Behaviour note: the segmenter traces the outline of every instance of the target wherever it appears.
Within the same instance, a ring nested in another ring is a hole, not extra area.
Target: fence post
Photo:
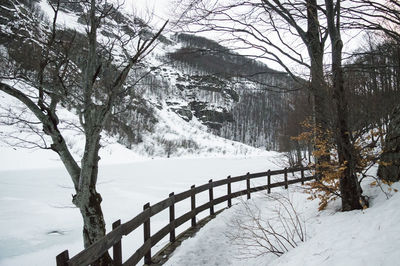
[[[117,266],[122,265],[122,246],[121,241],[120,239],[113,247],[113,257],[114,265]],[[116,220],[112,225],[112,229],[114,230],[120,226],[121,224],[121,220]]]
[[[271,192],[271,177],[270,170],[268,170],[267,173],[267,187],[268,185],[267,193],[270,194]]]
[[[195,211],[196,207],[195,190],[195,185],[192,185],[191,188],[191,208],[193,215],[192,219],[191,220],[191,226],[194,227],[196,226],[196,215]]]
[[[287,169],[285,166],[284,173],[284,177],[285,185],[285,189],[288,189],[288,178]]]
[[[304,168],[301,168],[301,184],[304,185]]]
[[[170,242],[174,242],[175,240],[175,201],[174,192],[173,192],[169,194],[170,199],[171,197],[172,202],[171,206],[169,208],[169,217],[171,229],[170,230]]]
[[[143,224],[144,232],[144,242],[148,241],[150,238],[151,233],[150,230],[150,214],[148,218]],[[150,265],[151,263],[151,246],[149,250],[149,251],[145,253],[144,258],[144,264]],[[150,203],[146,203],[143,207],[143,209],[144,211],[150,208]]]
[[[227,188],[227,192],[228,198],[227,203],[229,209],[232,205],[231,194],[231,180],[230,182],[231,176],[228,176],[227,179],[228,179]]]
[[[68,266],[69,255],[68,250],[66,250],[64,251],[58,255],[56,257],[56,265],[59,266]]]
[[[246,175],[246,179],[247,195],[247,199],[250,199],[251,198],[250,191],[250,181],[249,176],[250,174],[249,171]]]
[[[213,181],[211,178],[209,181],[210,186],[209,190],[209,194],[210,210],[210,215],[214,215],[214,206],[213,199],[214,201],[213,192]]]

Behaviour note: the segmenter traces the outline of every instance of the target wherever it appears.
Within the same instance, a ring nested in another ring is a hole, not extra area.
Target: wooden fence
[[[190,190],[185,191],[178,194],[171,193],[169,197],[151,206],[150,203],[145,204],[142,212],[128,222],[121,224],[120,220],[113,223],[111,231],[103,238],[90,246],[73,257],[69,258],[68,249],[56,256],[57,266],[77,266],[88,265],[95,262],[111,248],[113,248],[113,257],[114,265],[135,265],[144,258],[144,264],[151,264],[151,251],[152,247],[169,234],[170,242],[175,242],[175,229],[191,219],[191,227],[196,226],[196,215],[208,209],[211,216],[215,214],[214,206],[227,201],[227,207],[232,207],[232,199],[243,195],[247,195],[247,199],[251,199],[251,193],[266,190],[269,194],[272,188],[283,186],[287,189],[289,184],[299,183],[304,184],[305,181],[313,180],[314,176],[305,176],[304,172],[310,169],[305,167],[297,167],[271,171],[256,173],[233,177],[229,176],[225,179],[214,181],[211,180],[206,184],[197,187],[193,185]],[[135,251],[135,253],[124,262],[122,262],[121,238],[143,225],[144,242],[142,246]],[[150,229],[150,218],[160,212],[169,208],[169,223],[152,235]],[[179,217],[175,217],[175,204],[190,198],[191,204],[191,210]],[[209,190],[209,201],[202,205],[196,206],[196,194]],[[214,188],[226,185],[226,195],[218,198],[214,198]],[[246,189],[234,192],[232,192],[232,183],[246,181]],[[266,185],[251,187],[251,179],[266,177]],[[271,183],[271,176],[284,174],[284,180],[280,182]],[[299,171],[302,177],[295,179],[288,180],[288,173],[294,173]]]

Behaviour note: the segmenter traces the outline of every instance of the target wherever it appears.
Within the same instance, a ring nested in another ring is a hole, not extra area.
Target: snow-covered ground
[[[388,266],[399,265],[400,253],[398,248],[400,244],[400,193],[389,192],[387,187],[383,188],[391,195],[389,200],[379,187],[370,187],[371,180],[365,180],[363,189],[365,194],[370,197],[370,208],[362,211],[340,212],[340,201],[330,204],[326,210],[318,212],[318,202],[307,200],[308,195],[300,187],[292,187],[287,191],[276,188],[275,193],[289,196],[296,208],[299,215],[305,222],[306,233],[307,237],[305,242],[300,242],[296,248],[290,250],[279,258],[271,253],[263,254],[257,257],[250,257],[249,246],[233,244],[232,239],[232,233],[240,230],[234,221],[238,218],[238,214],[248,213],[245,206],[251,209],[256,214],[261,211],[260,218],[277,225],[279,223],[270,220],[275,214],[277,203],[269,200],[262,193],[245,204],[239,204],[225,211],[199,231],[195,237],[187,240],[176,250],[166,265],[170,266],[183,265],[249,265],[292,266],[333,266],[340,265],[363,266],[367,265],[376,266]],[[250,226],[250,216],[240,218]],[[393,187],[399,189],[400,184],[396,183]],[[259,251],[265,250],[260,247]]]
[[[152,205],[167,197],[170,192],[180,192],[188,189],[192,184],[199,185],[206,183],[210,179],[219,180],[227,176],[282,168],[282,165],[276,164],[278,153],[258,150],[239,143],[226,140],[209,134],[198,121],[184,122],[175,114],[164,109],[157,113],[159,122],[154,133],[144,136],[144,142],[130,150],[117,143],[112,137],[106,136],[101,152],[100,171],[98,190],[103,196],[103,208],[108,232],[114,220],[121,219],[123,223],[142,211],[142,206],[149,201]],[[317,202],[306,200],[307,195],[297,188],[289,190],[290,196],[306,222],[308,240],[279,258],[269,254],[254,258],[244,258],[241,254],[243,247],[232,244],[226,233],[232,231],[231,220],[246,206],[240,204],[224,212],[200,231],[197,236],[184,242],[169,261],[167,265],[308,265],[398,265],[400,238],[400,194],[392,192],[393,196],[388,201],[379,188],[368,186],[371,180],[364,180],[364,193],[371,198],[371,209],[344,213],[338,212],[339,202],[330,205],[326,211],[318,212]],[[72,256],[82,250],[81,219],[79,212],[71,203],[71,196],[74,192],[71,182],[55,153],[51,151],[13,148],[1,143],[0,148],[0,265],[54,265],[56,255],[67,248]],[[173,155],[181,157],[166,158],[165,151],[160,142],[162,138],[178,141],[182,140],[195,141],[197,148],[191,151],[177,148]],[[122,243],[124,259],[128,258],[143,242],[141,229],[124,238]],[[71,130],[65,135],[67,142],[77,159],[82,152],[82,135]],[[164,211],[151,219],[151,231],[155,232],[166,224],[168,213]],[[29,134],[16,128],[1,126],[2,142],[8,142],[7,133],[20,134],[19,139],[29,138]],[[261,196],[254,198],[254,204],[258,205],[264,218],[268,219],[271,214],[265,206],[274,206],[274,202],[268,202]],[[177,218],[190,208],[188,201],[176,205]],[[73,121],[75,116],[65,110],[60,110],[62,117]],[[11,101],[4,95],[0,95],[0,102],[9,107]],[[208,193],[199,194],[199,205],[206,202]],[[167,236],[155,248],[154,252],[168,242]],[[225,188],[215,191],[215,198],[223,195]],[[188,227],[187,222],[177,233]],[[152,156],[145,152],[153,149]],[[274,189],[277,193],[283,189]],[[198,219],[205,216],[205,211]],[[399,183],[394,187],[400,189]],[[217,209],[226,206],[222,204]]]
[[[104,134],[102,142],[98,189],[103,198],[103,208],[108,231],[115,220],[120,219],[125,222],[141,212],[144,204],[148,202],[153,204],[167,197],[170,192],[180,192],[188,189],[193,184],[202,185],[212,178],[217,179],[225,178],[229,175],[237,175],[281,167],[270,160],[279,154],[250,147],[241,143],[227,140],[210,134],[200,122],[194,119],[188,124],[172,112],[163,109],[155,114],[158,120],[154,133],[148,133],[143,136],[144,142],[135,146],[130,150],[117,143],[113,137]],[[18,147],[27,145],[33,148],[38,145],[44,146],[48,136],[40,135],[41,129],[40,125],[34,125],[38,134],[32,133],[31,128],[21,128],[11,120],[7,120],[5,115],[4,124],[0,125],[0,265],[54,265],[56,255],[67,248],[72,256],[82,249],[82,223],[79,211],[72,205],[73,186],[57,155],[50,150],[26,149]],[[72,123],[79,125],[77,116],[62,107],[57,113],[61,121],[60,126],[68,146],[78,163],[83,153],[84,139],[82,132],[68,125]],[[16,100],[4,93],[0,93],[0,109],[7,113],[11,109],[16,116],[26,121],[36,121],[32,114],[24,109]],[[142,243],[142,232],[138,230],[122,240],[125,259],[134,252]],[[190,142],[193,148],[184,150],[181,145],[177,145],[170,158],[166,158],[166,147],[162,145],[165,140],[181,143]],[[168,214],[163,212],[152,218],[152,232],[164,226]],[[190,206],[177,204],[177,215],[185,213]],[[23,84],[13,84],[20,86],[22,90],[29,92],[31,88]],[[204,192],[199,198],[199,202],[205,201],[207,196]],[[156,248],[160,247],[168,241],[164,238]]]
[[[44,151],[8,150],[3,147],[0,151],[1,168],[10,170],[0,172],[0,265],[54,265],[56,255],[65,249],[69,249],[71,255],[75,254],[82,249],[81,232],[81,218],[78,210],[71,204],[71,197],[74,193],[71,182],[65,170],[57,166],[57,160],[52,165],[46,157],[52,158],[51,151]],[[198,158],[141,159],[127,164],[110,164],[101,166],[98,184],[98,189],[104,199],[102,205],[104,212],[108,232],[113,221],[120,219],[124,222],[141,212],[144,204],[148,202],[153,204],[167,197],[170,192],[180,192],[188,189],[193,184],[200,185],[206,183],[211,177],[215,180],[224,178],[229,175],[239,175],[248,172],[264,171],[269,168],[280,168],[269,160],[278,154],[272,152],[267,156],[250,157]],[[137,230],[138,232],[123,239],[124,256],[131,255],[142,242],[142,230]],[[165,225],[169,213],[163,212],[152,218],[152,232]],[[177,215],[182,214],[191,207],[184,204],[177,205]],[[9,160],[5,157],[15,151],[14,159],[21,155],[17,161]],[[29,169],[36,165],[50,165],[56,168],[36,167],[39,169]],[[199,200],[205,199],[208,195],[204,194]],[[165,239],[159,245],[165,244],[169,240]],[[103,155],[105,161],[112,160]]]
[[[207,225],[193,238],[185,241],[166,264],[175,266],[198,265],[342,265],[399,265],[400,253],[400,194],[392,192],[389,200],[380,188],[368,186],[372,180],[364,180],[364,194],[370,197],[371,208],[361,211],[339,212],[339,201],[329,205],[327,210],[318,213],[318,201],[310,201],[300,187],[291,187],[288,191],[278,188],[273,191],[289,195],[305,222],[307,241],[278,258],[270,253],[253,258],[245,258],[242,253],[247,253],[243,246],[233,245],[231,241],[235,228],[232,222],[248,207],[255,210],[259,208],[261,217],[267,220],[271,217],[276,203],[267,200],[261,192],[245,205],[237,199],[233,208],[225,211]],[[195,118],[187,123],[164,107],[155,114],[159,122],[155,127],[154,133],[143,135],[144,142],[129,150],[119,144],[110,136],[105,136],[101,155],[98,189],[104,199],[102,204],[108,231],[115,220],[120,219],[125,222],[143,210],[142,206],[148,202],[154,204],[168,196],[170,192],[178,193],[188,189],[192,184],[201,185],[210,179],[219,180],[227,176],[276,169],[283,166],[274,163],[279,154],[255,149],[240,143],[226,140],[207,133],[207,129]],[[55,255],[68,248],[71,256],[82,250],[82,220],[78,211],[70,202],[74,192],[71,181],[56,154],[48,150],[29,150],[8,146],[3,143],[30,139],[31,144],[41,143],[42,137],[28,133],[16,127],[0,126],[0,266],[11,265],[55,265]],[[122,241],[124,260],[144,241],[140,228]],[[64,136],[77,161],[82,153],[82,133],[70,129]],[[10,108],[27,121],[33,121],[31,115],[23,110],[8,96],[3,93],[0,97],[0,107],[4,111]],[[58,22],[84,32],[84,28],[77,21],[77,16],[61,11],[62,19]],[[169,214],[165,211],[151,218],[152,232],[164,226]],[[166,158],[165,141],[189,143],[195,148],[183,149],[183,145],[177,145],[172,154],[172,158]],[[77,117],[62,108],[58,113],[62,121],[76,121]],[[186,201],[176,205],[176,217],[191,208]],[[44,1],[40,1],[42,9],[51,17],[52,11]],[[198,203],[204,203],[208,196],[206,192],[199,195]],[[215,191],[215,197],[223,196],[224,188]],[[169,241],[166,237],[154,249],[160,248]],[[5,139],[12,134],[15,139]],[[393,186],[400,190],[399,183]],[[217,209],[226,206],[222,203]],[[204,212],[199,219],[208,213]]]
[[[400,194],[392,191],[390,199],[377,187],[369,187],[370,179],[364,182],[364,193],[370,197],[371,207],[367,210],[342,213],[338,202],[329,205],[327,210],[318,213],[318,201],[310,201],[300,187],[294,185],[287,191],[277,187],[273,192],[286,194],[290,197],[301,217],[305,220],[307,240],[281,257],[265,254],[256,258],[246,258],[244,247],[232,244],[230,233],[235,230],[233,221],[245,210],[244,206],[238,199],[232,208],[225,211],[199,231],[195,237],[187,240],[176,251],[166,265],[297,265],[397,265],[400,254],[398,247],[400,243]],[[18,165],[10,160],[10,165],[1,164],[1,168],[10,170],[0,171],[0,265],[54,265],[56,254],[68,248],[72,256],[82,249],[81,232],[81,218],[79,212],[71,203],[72,185],[64,169],[51,164],[44,154],[51,158],[51,151],[10,150],[6,153],[1,153],[0,161],[5,162],[4,154],[9,154],[13,151],[21,155]],[[274,163],[279,154],[272,152],[263,156],[212,158],[174,158],[142,159],[123,164],[106,164],[101,166],[98,189],[103,197],[103,206],[108,232],[113,221],[120,219],[125,222],[140,212],[147,201],[153,204],[163,199],[172,191],[179,192],[187,189],[193,184],[199,185],[206,183],[211,177],[215,180],[224,178],[228,175],[240,175],[248,171],[253,172],[282,168]],[[251,208],[258,207],[264,220],[269,218],[276,203],[266,200],[264,193],[256,194],[248,204]],[[123,252],[125,260],[143,241],[141,229],[123,239]],[[168,212],[162,212],[152,218],[152,233],[164,226],[168,218]],[[188,202],[177,205],[177,216],[182,214],[190,208]],[[31,168],[43,161],[54,167]],[[204,194],[199,196],[199,204],[204,203],[209,195]],[[156,246],[155,251],[168,242],[166,237]],[[224,191],[217,191],[215,197],[221,196]],[[394,188],[400,189],[400,185],[395,183]],[[113,161],[103,154],[105,160]],[[222,203],[217,209],[225,207]],[[207,210],[200,218],[207,214]]]

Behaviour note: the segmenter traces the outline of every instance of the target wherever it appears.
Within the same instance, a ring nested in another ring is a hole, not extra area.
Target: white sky
[[[128,10],[133,11],[140,16],[148,17],[148,13],[154,13],[152,20],[153,24],[159,25],[166,21],[169,17],[170,11],[175,7],[171,6],[172,0],[125,0],[126,2],[125,4]]]
[[[145,20],[156,29],[160,28],[166,20],[172,21],[176,19],[173,15],[178,7],[175,5],[175,0],[125,0],[125,9],[127,13],[133,13]],[[342,36],[345,45],[344,50],[346,52],[351,52],[359,48],[363,36],[357,32],[353,31],[351,32],[342,32]],[[223,45],[221,42],[226,36],[222,36],[220,32],[204,32],[199,35],[218,41]],[[289,61],[285,63],[298,75],[305,74],[309,71],[304,72],[297,65]],[[265,60],[261,60],[271,68],[279,70],[283,70],[283,68],[277,63]],[[244,54],[258,55],[261,51],[257,50],[245,50],[247,51],[238,52]],[[52,10],[46,5],[46,1],[42,1],[42,8],[52,13]],[[173,26],[171,22],[164,31],[164,34],[169,32],[169,30]],[[71,24],[73,20],[66,17],[64,19],[66,24]],[[330,50],[329,45],[330,40],[327,40],[326,51],[329,55]],[[326,62],[330,61],[328,54]],[[109,0],[112,1],[116,1],[121,2],[121,0]],[[303,56],[307,57],[306,52]],[[305,49],[304,47],[299,49]]]
[[[140,17],[147,21],[150,17],[149,13],[150,14],[154,14],[151,17],[150,23],[153,27],[157,28],[161,27],[164,22],[169,19],[170,20],[177,19],[173,17],[174,12],[177,8],[174,4],[174,0],[125,0],[125,5],[128,12],[133,12]],[[360,47],[361,33],[352,31],[354,32],[342,32],[342,37],[344,41],[345,46],[343,50],[347,52],[351,52]],[[198,34],[207,37],[211,39],[217,40],[222,38],[220,33],[207,32],[207,33]],[[279,70],[283,70],[281,66],[276,63],[263,60],[267,65],[275,69]],[[330,52],[329,44],[330,40],[328,38],[326,48],[326,52]],[[244,51],[248,54],[249,53],[254,55],[259,54],[259,51],[254,51],[254,53],[250,51]],[[300,69],[295,70],[297,67],[293,65],[295,72],[299,71]],[[172,25],[170,24],[166,30],[168,33],[168,30]],[[326,62],[330,62],[329,55]],[[292,63],[288,62],[289,66]]]
[[[171,17],[177,8],[174,4],[174,0],[125,0],[128,10],[134,10],[138,15],[142,17],[147,18],[149,13],[154,13],[150,24],[155,27],[160,27],[168,19],[172,20],[176,18]],[[344,43],[344,52],[351,52],[358,48],[360,45],[362,35],[358,32],[353,31],[351,32],[342,32],[342,36]],[[216,40],[223,38],[220,33],[207,32],[199,34],[200,35]],[[283,70],[281,66],[276,63],[264,61],[268,65],[274,69]],[[330,41],[328,38],[326,45],[326,52],[330,53],[330,47],[329,45]],[[248,50],[243,52],[253,54],[259,54],[259,51],[254,51],[254,53]],[[330,62],[329,55],[326,62]]]

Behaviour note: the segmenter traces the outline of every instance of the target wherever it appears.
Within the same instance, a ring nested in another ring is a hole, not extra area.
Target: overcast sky
[[[174,4],[174,0],[126,0],[125,4],[128,12],[135,12],[138,16],[144,18],[142,19],[148,20],[149,16],[148,14],[153,13],[153,17],[151,18],[150,25],[156,28],[160,28],[166,20],[170,20],[177,19],[172,17],[174,12],[177,8]],[[360,43],[361,36],[359,32],[353,31],[351,32],[342,32],[342,36],[345,45],[344,50],[349,52],[353,51],[359,47]],[[200,35],[213,39],[217,41],[221,38],[221,33],[208,32],[199,34]],[[281,66],[276,63],[262,60],[265,63],[271,67],[278,70],[283,70]],[[260,51],[254,51],[254,54],[250,51],[246,51],[246,53],[257,55]],[[326,46],[327,53],[330,51],[329,44],[329,39]],[[328,55],[327,62],[331,61],[330,60]]]
[[[170,18],[171,11],[173,10],[172,1],[170,0],[126,0],[126,5],[128,9],[137,13],[141,17],[146,17],[149,12],[153,12],[154,15],[152,19],[152,25],[156,24],[157,26],[165,21]]]

